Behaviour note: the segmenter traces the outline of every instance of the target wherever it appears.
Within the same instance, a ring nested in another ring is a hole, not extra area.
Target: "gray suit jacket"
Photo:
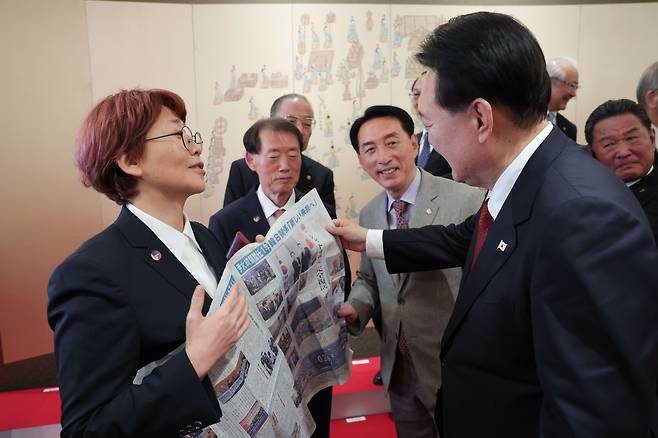
[[[376,305],[380,303],[382,318],[381,375],[385,386],[388,390],[394,366],[400,322],[404,323],[404,331],[418,378],[423,384],[419,397],[425,406],[433,413],[436,400],[436,394],[441,382],[439,360],[441,338],[451,314],[461,279],[461,269],[457,268],[396,275],[389,274],[383,260],[371,260],[362,252],[360,267],[348,301],[356,308],[359,315],[358,320],[348,326],[348,331],[354,335],[360,334],[371,317]],[[421,169],[421,181],[415,205],[410,218],[410,227],[415,228],[427,225],[459,223],[479,209],[484,199],[485,191],[443,178],[435,177]],[[388,229],[387,214],[387,194],[383,191],[363,208],[360,215],[360,225],[370,229]]]

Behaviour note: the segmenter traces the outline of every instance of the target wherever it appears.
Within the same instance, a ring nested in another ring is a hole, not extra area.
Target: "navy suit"
[[[222,273],[227,261],[225,255],[228,251],[237,231],[241,231],[249,241],[254,241],[257,234],[266,235],[270,228],[259,201],[255,190],[226,206],[212,216],[209,221],[209,229],[216,237],[220,245],[222,257],[220,264]],[[308,403],[308,407],[316,424],[316,429],[313,435],[314,438],[320,438],[329,437],[329,430],[332,396],[332,387],[328,387],[315,394]],[[351,287],[351,274],[349,262],[345,253],[345,299],[349,294]],[[325,203],[325,207],[332,218],[337,217],[333,208]],[[298,200],[304,195],[295,189],[295,199]],[[305,263],[304,257],[301,264]],[[301,271],[305,271],[303,265]]]
[[[335,203],[333,172],[322,164],[302,154],[302,160],[299,180],[295,188],[304,195],[316,187],[320,197],[325,204],[330,205],[332,209],[335,209],[336,201]],[[227,182],[223,206],[225,207],[234,201],[257,189],[259,182],[257,174],[249,168],[244,158],[233,161],[231,165]]]
[[[563,438],[568,437],[590,438],[647,437],[656,413],[656,377],[658,367],[658,254],[643,210],[621,182],[565,136],[553,129],[525,166],[493,224],[474,267],[471,271],[473,232],[477,232],[478,214],[458,225],[425,227],[418,229],[384,231],[383,240],[387,269],[394,273],[464,265],[464,275],[455,307],[444,334],[441,349],[442,388],[437,395],[437,419],[443,419],[442,438],[521,437]]]
[[[452,171],[451,167],[445,158],[441,155],[433,148],[432,148],[426,164],[423,168],[424,170],[433,175],[436,176],[452,179]],[[421,144],[422,132],[416,134],[418,142],[420,148]]]
[[[574,141],[577,141],[577,126],[559,113],[556,113],[556,119],[555,124],[560,130],[564,132],[566,136]]]
[[[139,385],[131,384],[136,372],[145,365],[164,356],[185,342],[186,317],[192,294],[198,282],[144,223],[124,207],[114,223],[84,244],[55,269],[48,286],[48,321],[54,333],[62,408],[62,437],[95,437],[182,436],[219,421],[221,412],[209,379],[199,380],[184,350],[158,368]],[[208,263],[217,272],[221,253],[214,238],[204,226],[193,222],[191,227]],[[203,311],[207,313],[211,300],[206,294]],[[157,250],[161,256],[158,261],[151,255]]]

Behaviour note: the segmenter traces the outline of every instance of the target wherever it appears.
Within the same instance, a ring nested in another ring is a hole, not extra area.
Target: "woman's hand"
[[[204,289],[200,286],[196,287],[192,298],[190,307],[186,320],[186,342],[185,351],[197,374],[200,379],[204,378],[210,369],[237,341],[242,336],[249,326],[248,309],[246,298],[244,294],[238,291],[237,284],[234,284],[228,297],[218,310],[211,315],[206,317],[201,314],[204,300]]]

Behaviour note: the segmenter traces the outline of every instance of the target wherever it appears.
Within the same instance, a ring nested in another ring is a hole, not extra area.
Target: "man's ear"
[[[252,153],[246,152],[245,155],[245,161],[248,166],[251,170],[255,172],[256,171],[254,165],[254,157]]]
[[[489,102],[481,98],[477,98],[470,104],[469,111],[475,122],[477,127],[477,135],[479,143],[484,143],[489,138],[493,131],[493,109]]]
[[[412,134],[411,137],[411,145],[412,147],[415,151],[415,157],[417,157],[419,153],[419,145],[417,136],[414,134]],[[429,134],[430,133],[426,134],[429,135]]]
[[[142,175],[142,171],[139,159],[135,159],[131,158],[125,152],[119,156],[117,160],[117,164],[121,170],[127,174],[135,177],[139,177]]]
[[[650,89],[652,90],[648,90],[645,94],[644,99],[646,106],[654,109],[658,108],[658,90],[654,89]],[[642,104],[641,101],[640,104]]]

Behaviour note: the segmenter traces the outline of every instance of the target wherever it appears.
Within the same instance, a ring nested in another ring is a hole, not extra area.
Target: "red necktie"
[[[475,264],[488,233],[490,226],[493,224],[494,220],[490,214],[488,208],[488,198],[483,204],[480,211],[478,229],[476,240],[473,252],[471,267],[471,270]]]
[[[276,221],[285,211],[285,209],[278,209],[272,214],[272,218],[273,216],[274,218],[275,223]]]

